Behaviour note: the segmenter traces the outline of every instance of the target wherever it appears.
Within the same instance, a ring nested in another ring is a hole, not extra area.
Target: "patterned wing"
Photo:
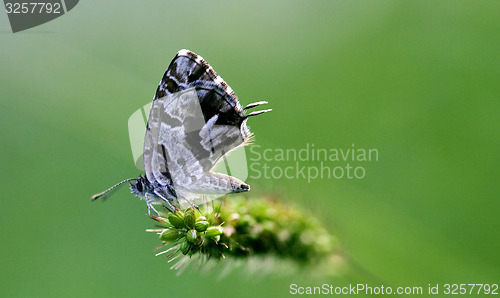
[[[248,190],[248,186],[237,179],[229,176],[210,172],[217,161],[225,154],[235,148],[247,142],[251,134],[246,125],[246,119],[253,114],[245,115],[241,106],[234,92],[203,58],[187,50],[181,50],[177,54],[166,71],[158,87],[154,99],[148,122],[144,145],[144,162],[147,179],[152,183],[156,182],[163,186],[174,186],[176,190],[181,190],[181,195],[186,192],[199,193],[223,193]]]

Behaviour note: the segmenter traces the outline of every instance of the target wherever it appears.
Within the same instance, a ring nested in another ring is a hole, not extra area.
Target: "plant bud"
[[[187,241],[197,246],[201,244],[202,243],[202,239],[201,237],[196,230],[192,229],[187,232],[186,237]]]
[[[206,233],[205,231],[206,236],[211,238],[214,239],[215,237],[220,235],[223,234],[223,231],[221,227],[217,226],[213,226],[208,228],[207,227]]]
[[[209,224],[209,222],[207,221],[197,221],[195,225],[195,229],[199,232],[203,232],[208,228]]]
[[[167,217],[170,223],[176,228],[180,229],[184,227],[184,223],[182,215],[179,213],[169,213]]]
[[[181,232],[178,230],[168,228],[170,229],[166,229],[161,233],[160,238],[163,241],[174,241],[178,239],[182,236],[182,232]]]
[[[183,241],[180,245],[180,251],[185,255],[187,255],[189,251],[191,246],[189,242],[185,241]]]
[[[207,221],[207,218],[205,216],[201,216],[197,218],[196,221],[196,222],[203,221]]]
[[[196,218],[193,209],[188,209],[185,214],[184,217],[184,224],[187,228],[192,229],[193,229],[196,221]]]

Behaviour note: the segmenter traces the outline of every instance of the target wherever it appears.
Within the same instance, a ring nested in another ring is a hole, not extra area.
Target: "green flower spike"
[[[287,260],[302,265],[323,263],[333,257],[338,261],[340,257],[337,240],[323,227],[315,217],[290,206],[268,198],[248,198],[234,195],[225,199],[223,203],[216,203],[200,206],[200,210],[189,208],[182,211],[178,210],[159,217],[151,216],[162,228],[149,230],[159,234],[160,240],[164,242],[161,247],[168,248],[156,255],[167,254],[168,262],[181,258],[172,268],[178,268],[187,263],[196,256],[202,266],[207,261],[221,261],[225,258],[240,259],[259,257]]]

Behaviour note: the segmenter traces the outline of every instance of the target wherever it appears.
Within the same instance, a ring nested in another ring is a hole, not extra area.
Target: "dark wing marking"
[[[164,75],[157,89],[154,100],[161,98],[174,93],[192,88],[196,89],[204,117],[206,122],[215,115],[219,115],[217,125],[229,125],[240,126],[243,121],[246,117],[236,95],[232,89],[213,69],[202,57],[188,50],[180,50],[172,61]]]

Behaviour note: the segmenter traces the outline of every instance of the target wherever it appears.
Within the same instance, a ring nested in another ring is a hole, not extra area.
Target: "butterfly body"
[[[267,110],[245,114],[245,110],[267,102],[259,102],[242,108],[234,92],[203,58],[188,50],[180,50],[169,65],[158,87],[154,97],[146,128],[143,158],[144,162],[145,176],[125,180],[106,191],[93,197],[94,200],[104,195],[126,181],[130,182],[130,187],[133,193],[146,200],[149,209],[152,205],[165,203],[171,210],[176,205],[186,203],[195,206],[194,202],[204,196],[217,196],[229,193],[248,191],[251,187],[235,177],[211,171],[215,164],[229,152],[240,146],[248,144],[252,134],[246,124],[247,118],[270,110]]]

